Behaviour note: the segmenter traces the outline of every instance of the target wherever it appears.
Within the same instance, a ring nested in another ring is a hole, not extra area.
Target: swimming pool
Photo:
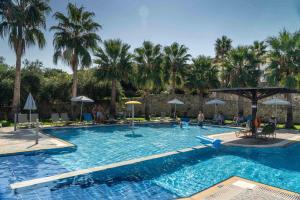
[[[96,166],[109,164],[126,160],[130,160],[136,158],[173,151],[195,146],[202,145],[195,137],[200,134],[207,135],[236,131],[237,130],[233,128],[214,126],[205,126],[201,128],[198,126],[191,126],[181,129],[178,125],[170,124],[146,124],[137,126],[133,129],[128,126],[109,126],[82,128],[54,129],[43,130],[44,132],[69,142],[77,146],[77,150],[67,156],[61,154],[51,156],[69,170],[75,170],[88,168]]]
[[[201,131],[199,127],[190,127],[190,129],[180,129],[171,125],[144,125],[136,128],[134,133],[143,137],[127,137],[131,130],[124,126],[47,130],[46,132],[73,143],[78,146],[76,151],[71,152],[41,153],[0,157],[0,199],[104,199],[171,199],[189,196],[225,179],[231,176],[239,176],[292,191],[300,192],[300,143],[285,148],[257,149],[251,148],[225,147],[219,150],[208,148],[199,149],[189,152],[155,160],[149,163],[142,163],[135,167],[135,172],[129,174],[124,172],[124,176],[120,176],[114,179],[102,180],[92,175],[91,179],[69,185],[59,184],[26,191],[15,195],[7,186],[11,183],[42,177],[88,167],[95,165],[100,165],[127,159],[170,151],[199,145],[198,141],[193,138],[202,131],[206,134],[212,134],[233,131],[229,128],[207,126]],[[89,143],[94,145],[80,149]],[[114,140],[118,140],[121,144],[117,145]],[[112,150],[111,146],[115,146],[117,150]],[[89,159],[91,159],[91,163],[86,163]],[[154,137],[148,132],[151,130]],[[146,149],[141,144],[147,145]]]

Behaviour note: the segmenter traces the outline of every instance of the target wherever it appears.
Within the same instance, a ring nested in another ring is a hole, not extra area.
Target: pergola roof
[[[231,88],[213,89],[209,91],[214,92],[218,92],[234,94],[247,98],[251,100],[260,100],[267,97],[280,93],[300,93],[300,90],[287,88],[281,87],[259,87],[255,88]]]

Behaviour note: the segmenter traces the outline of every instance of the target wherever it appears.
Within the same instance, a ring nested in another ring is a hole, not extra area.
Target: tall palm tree
[[[226,86],[225,77],[226,76],[225,67],[224,67],[228,53],[232,48],[232,40],[226,36],[224,34],[222,37],[217,39],[214,46],[215,46],[215,61],[218,65],[221,70],[220,71],[220,77],[223,88],[224,87]]]
[[[19,111],[20,103],[20,97],[21,75],[21,60],[23,55],[24,55],[27,47],[33,46],[37,44],[39,48],[43,48],[46,42],[44,36],[43,32],[40,30],[46,28],[46,15],[50,13],[51,9],[48,4],[48,0],[9,0],[3,1],[0,1],[0,15],[1,19],[0,24],[0,34],[2,38],[8,36],[8,40],[10,45],[13,49],[15,53],[16,57],[16,70],[14,86],[13,101],[12,105],[14,113]]]
[[[196,90],[198,95],[199,95],[199,109],[202,110],[202,106],[204,94],[207,93],[210,88],[217,88],[220,84],[219,80],[218,79],[218,71],[217,66],[213,64],[213,59],[209,57],[203,56],[199,56],[196,58],[192,59],[192,64],[190,65],[186,75],[185,84],[186,87],[191,90]]]
[[[179,44],[175,42],[170,45],[171,46],[165,46],[164,50],[165,70],[168,72],[165,72],[166,77],[165,78],[169,80],[171,78],[171,83],[172,87],[171,94],[174,95],[176,87],[176,83],[180,81],[182,77],[180,76],[184,73],[184,69],[187,65],[187,61],[188,62],[191,56],[188,52],[188,48],[187,47],[183,45],[179,45]],[[170,78],[169,74],[172,74]]]
[[[266,69],[266,77],[269,84],[277,86],[281,85],[282,86],[290,88],[294,88],[297,87],[297,76],[296,76],[299,72],[299,60],[298,56],[300,52],[300,35],[298,32],[294,33],[290,33],[284,29],[277,37],[270,37],[266,40],[271,49],[268,56],[269,61],[268,65]],[[286,127],[289,128],[293,127],[293,107],[288,105],[287,110],[287,116]],[[286,97],[288,101],[292,102],[292,94],[287,94]]]
[[[265,42],[263,41],[254,41],[254,42],[250,47],[250,48],[252,52],[254,57],[257,70],[261,71],[262,66],[266,63],[267,50],[267,46]],[[261,81],[260,76],[258,79],[258,83],[262,82]]]
[[[144,91],[145,107],[145,117],[148,121],[150,119],[149,114],[150,110],[149,105],[149,99],[148,99],[150,92],[156,89],[161,89],[161,86],[163,83],[162,65],[163,57],[161,51],[161,45],[158,44],[156,45],[149,41],[144,41],[143,46],[135,49],[135,58],[134,56],[137,66],[137,84],[138,88],[140,88]]]
[[[252,52],[249,46],[239,46],[236,48],[234,48],[229,51],[225,64],[225,77],[228,77],[226,86],[231,87],[257,87],[259,81],[260,73],[259,69],[257,67],[258,60],[257,60],[253,51]],[[238,99],[238,111],[239,113],[243,113],[243,98],[239,96]]]
[[[56,12],[53,17],[59,22],[56,26],[52,26],[50,30],[55,31],[54,36],[53,45],[54,43],[55,52],[53,58],[54,63],[57,64],[59,59],[71,66],[73,73],[72,96],[73,97],[77,96],[77,82],[78,84],[77,76],[78,66],[84,67],[88,67],[92,64],[92,60],[90,52],[95,50],[100,39],[96,32],[102,27],[92,19],[96,16],[93,12],[85,11],[84,6],[78,7],[70,2],[67,7],[67,15],[62,14],[64,13]]]
[[[104,41],[103,46],[98,48],[95,53],[96,58],[94,62],[98,65],[99,69],[97,74],[99,78],[106,80],[111,82],[111,97],[110,110],[110,114],[115,117],[116,113],[116,98],[117,84],[120,84],[120,81],[127,80],[132,68],[132,55],[129,53],[130,45],[127,44],[118,39],[112,39]]]

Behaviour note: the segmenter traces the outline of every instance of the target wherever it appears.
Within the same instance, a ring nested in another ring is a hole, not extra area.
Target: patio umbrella
[[[177,105],[181,105],[185,104],[181,101],[175,98],[175,99],[168,101],[168,104],[173,104],[175,106],[174,113],[174,118],[176,118],[176,107]]]
[[[132,126],[134,126],[134,105],[139,105],[142,103],[138,101],[129,101],[124,104],[126,105],[131,105],[132,107]]]
[[[30,124],[31,122],[31,112],[32,110],[36,110],[37,108],[34,100],[30,92],[29,94],[26,101],[24,108],[24,110],[29,110],[30,115],[29,113]]]
[[[215,115],[217,111],[217,105],[224,105],[225,103],[226,102],[219,99],[213,99],[208,101],[204,104],[209,105],[214,105],[215,107]]]
[[[71,101],[74,102],[81,102],[81,106],[80,117],[80,122],[82,117],[83,103],[92,103],[95,101],[85,96],[78,96],[76,97],[71,98]]]
[[[292,104],[288,101],[282,99],[274,98],[272,99],[270,99],[263,102],[262,103],[266,105],[275,105],[276,109],[275,107],[275,113],[277,119],[277,106],[287,106]]]

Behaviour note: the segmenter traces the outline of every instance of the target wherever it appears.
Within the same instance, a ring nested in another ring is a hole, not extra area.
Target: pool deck
[[[281,129],[280,130],[276,130],[276,137],[275,139],[271,138],[266,139],[260,138],[246,137],[242,136],[238,137],[236,136],[235,132],[220,134],[210,135],[209,137],[216,139],[216,138],[222,140],[222,144],[228,146],[248,147],[261,148],[283,147],[284,147],[296,142],[300,142],[300,135],[299,131],[295,130],[291,130]]]
[[[239,177],[234,176],[211,187],[203,191],[193,195],[187,198],[182,198],[179,200],[244,200],[248,199],[263,200],[300,200],[300,194],[274,187],[260,183],[249,180]]]
[[[35,130],[33,129],[24,129],[18,130],[14,132],[12,127],[8,127],[6,128],[0,128],[0,156],[3,155],[15,154],[19,153],[36,151],[52,149],[58,149],[70,147],[74,147],[74,145],[65,141],[40,133],[38,135],[39,137],[38,144],[35,144],[36,136]]]

